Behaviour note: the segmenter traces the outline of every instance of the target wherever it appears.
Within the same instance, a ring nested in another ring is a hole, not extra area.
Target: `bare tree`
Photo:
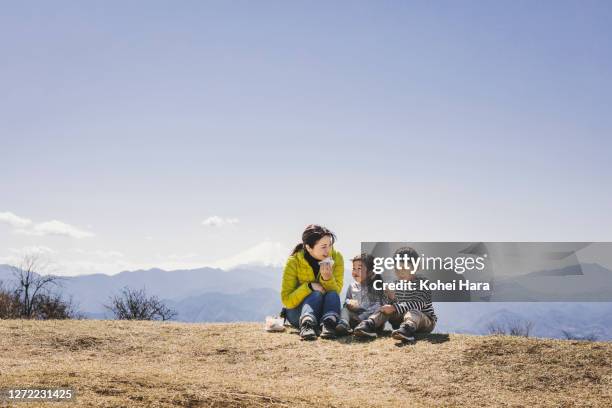
[[[37,307],[37,303],[46,299],[45,296],[49,296],[50,288],[54,286],[58,286],[62,278],[60,277],[48,274],[49,270],[49,262],[43,258],[42,254],[32,253],[24,254],[19,265],[12,265],[10,267],[17,282],[17,287],[15,291],[19,299],[21,307],[20,317],[25,318],[30,318],[35,317],[34,312]]]
[[[124,287],[119,294],[110,298],[110,305],[103,305],[113,313],[116,319],[123,320],[160,320],[164,321],[176,318],[177,312],[168,307],[156,296],[149,296],[144,289],[135,290],[128,287]]]

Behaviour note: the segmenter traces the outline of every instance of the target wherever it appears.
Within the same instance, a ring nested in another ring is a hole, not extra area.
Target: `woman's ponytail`
[[[303,249],[304,247],[303,243],[300,243],[296,245],[291,254],[292,255],[294,255]]]

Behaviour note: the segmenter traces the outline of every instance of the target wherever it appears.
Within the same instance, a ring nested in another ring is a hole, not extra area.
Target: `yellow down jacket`
[[[316,282],[314,272],[312,268],[304,256],[304,250],[301,250],[288,258],[283,273],[281,293],[281,299],[284,306],[290,309],[298,307],[302,302],[312,291],[308,286],[308,283]],[[320,283],[326,291],[336,291],[339,295],[343,287],[344,265],[344,261],[342,255],[333,248],[331,255],[334,261],[333,272],[332,277],[326,281],[319,276],[318,283]]]

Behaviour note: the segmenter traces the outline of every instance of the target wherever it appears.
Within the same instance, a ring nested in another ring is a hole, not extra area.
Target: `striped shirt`
[[[421,311],[429,317],[435,322],[437,321],[437,317],[434,311],[432,300],[431,291],[428,289],[420,289],[420,281],[428,281],[422,275],[416,275],[412,281],[414,290],[395,290],[395,299],[393,300],[393,304],[398,314],[402,315],[411,310]],[[395,283],[403,283],[396,279]]]

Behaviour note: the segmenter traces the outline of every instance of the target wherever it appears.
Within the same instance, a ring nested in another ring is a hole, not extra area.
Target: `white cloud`
[[[20,217],[10,212],[0,212],[0,221],[9,225],[14,228],[18,228],[20,229],[25,228],[31,225],[32,221],[26,218]]]
[[[141,269],[160,268],[165,270],[192,269],[207,267],[214,267],[226,270],[245,265],[278,267],[284,265],[291,249],[279,243],[267,240],[232,256],[213,262],[205,260],[203,255],[193,252],[162,254],[155,255],[144,259],[133,259],[127,254],[114,250],[87,250],[79,248],[72,248],[59,252],[44,246],[30,246],[22,248],[8,248],[4,257],[0,256],[0,264],[18,264],[25,253],[31,254],[35,253],[45,255],[43,259],[49,259],[52,272],[57,275],[70,276],[99,273],[111,275],[124,271],[132,271]]]
[[[28,219],[17,215],[11,212],[0,212],[0,222],[7,224],[12,227],[14,232],[25,235],[39,236],[56,235],[65,236],[78,239],[91,237],[95,236],[92,232],[86,231],[66,223],[57,220],[53,220],[34,224],[30,219]]]
[[[233,256],[219,260],[213,264],[213,266],[224,269],[230,269],[242,265],[278,266],[284,265],[289,255],[290,249],[279,242],[264,241],[248,249]]]
[[[94,259],[86,259],[66,260],[58,262],[57,270],[56,274],[64,276],[72,276],[92,274],[103,274],[112,275],[124,271],[131,271],[141,269],[141,264],[135,263],[119,258],[104,260],[97,261]]]
[[[30,254],[35,255],[52,255],[57,254],[57,251],[45,246],[27,246],[22,248],[16,249],[18,248],[9,248],[9,252],[18,255]]]
[[[217,216],[211,216],[202,222],[202,225],[209,227],[221,227],[227,225],[231,225],[236,224],[240,221],[236,218],[224,218]]]
[[[111,275],[127,270],[147,269],[151,267],[141,263],[137,263],[127,259],[123,253],[113,250],[86,250],[79,248],[71,248],[60,253],[50,248],[42,246],[32,246],[19,249],[11,247],[8,251],[8,256],[0,257],[0,264],[4,263],[14,265],[19,265],[23,258],[23,254],[40,254],[45,255],[41,258],[45,263],[45,273],[52,273],[59,276],[71,276],[101,273]]]
[[[107,251],[103,250],[85,250],[78,248],[73,248],[71,252],[81,255],[93,256],[101,258],[122,258],[126,255],[118,251],[111,250]]]
[[[95,235],[89,231],[85,231],[73,226],[57,220],[48,221],[36,224],[29,228],[16,229],[15,232],[26,235],[41,236],[55,235],[68,237],[77,239],[93,237]]]
[[[81,259],[74,259],[58,262],[57,271],[57,275],[71,276],[102,273],[100,274],[113,275],[125,271],[147,270],[154,268],[159,268],[167,271],[183,269],[196,269],[205,266],[202,262],[196,262],[183,259],[172,261],[171,259],[157,260],[133,260],[125,258],[114,258],[105,259],[89,257],[84,257]]]
[[[193,259],[199,257],[199,254],[198,254],[191,252],[190,253],[182,254],[174,254],[162,255],[158,254],[156,258],[160,260],[173,262],[188,259]]]
[[[45,246],[27,246],[20,248],[8,248],[9,255],[0,257],[0,264],[6,264],[16,266],[20,266],[24,261],[24,256],[36,256],[37,260],[36,265],[36,272],[42,274],[56,274],[57,271],[56,266],[56,260],[58,252],[55,250]]]

